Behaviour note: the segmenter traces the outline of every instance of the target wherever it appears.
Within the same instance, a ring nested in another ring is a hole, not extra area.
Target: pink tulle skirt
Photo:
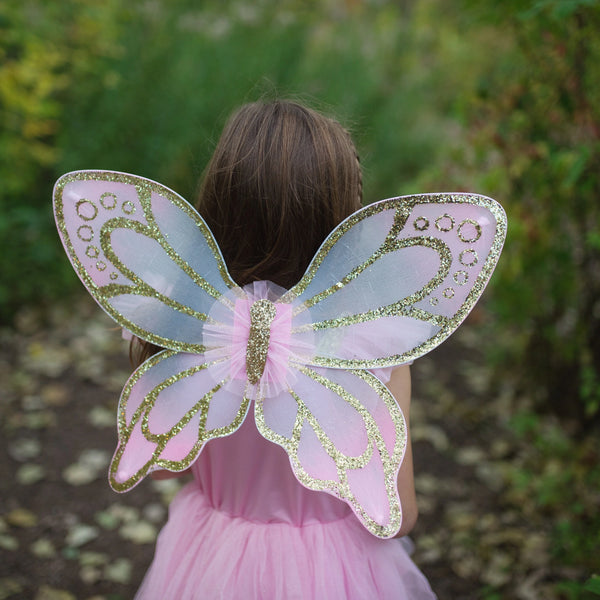
[[[427,581],[408,556],[406,548],[410,541],[401,539],[383,540],[374,537],[363,528],[352,513],[338,520],[301,526],[279,522],[273,523],[255,522],[214,509],[195,481],[183,489],[172,503],[168,522],[159,536],[155,558],[135,599],[175,600],[218,599],[339,599],[435,599]]]

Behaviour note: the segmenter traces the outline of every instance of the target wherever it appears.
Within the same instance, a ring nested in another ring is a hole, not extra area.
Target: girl
[[[154,560],[136,597],[141,600],[233,598],[418,599],[435,598],[424,576],[410,560],[402,540],[374,538],[359,522],[346,504],[326,493],[307,490],[295,478],[284,450],[262,438],[250,416],[234,435],[210,441],[190,470],[194,478],[171,503],[168,521],[158,539]],[[228,122],[204,176],[197,208],[214,234],[233,279],[240,286],[256,281],[268,280],[288,289],[299,281],[323,240],[341,221],[362,206],[361,172],[357,153],[348,133],[336,122],[294,102],[278,101],[245,105]],[[406,536],[417,519],[410,440],[407,429],[407,449],[397,479],[404,520],[397,536]],[[406,365],[378,372],[400,405],[408,424],[410,397],[410,368]],[[159,348],[135,339],[139,364]],[[181,475],[159,470],[152,475],[157,478]]]

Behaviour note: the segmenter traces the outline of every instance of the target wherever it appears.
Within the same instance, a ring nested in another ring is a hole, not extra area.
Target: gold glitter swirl
[[[251,321],[246,351],[246,368],[248,381],[252,384],[258,383],[264,371],[266,363],[270,338],[270,330],[271,324],[276,315],[276,307],[272,302],[266,299],[262,299],[253,303],[250,309],[250,313]]]

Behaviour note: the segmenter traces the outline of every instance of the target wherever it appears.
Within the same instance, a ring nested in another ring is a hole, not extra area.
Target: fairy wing
[[[263,436],[285,448],[297,479],[311,489],[327,491],[346,501],[366,528],[378,537],[389,537],[399,530],[402,518],[396,480],[406,446],[406,425],[401,410],[385,386],[374,375],[361,369],[392,366],[417,358],[437,346],[457,328],[479,298],[499,258],[506,231],[506,218],[500,205],[486,197],[468,194],[439,194],[396,198],[376,203],[353,214],[328,236],[299,283],[278,300],[290,304],[292,313],[291,338],[296,345],[313,348],[311,356],[290,360],[294,376],[288,390],[275,398],[266,398],[256,404],[256,422]]]
[[[149,359],[134,372],[121,394],[118,420],[119,444],[110,468],[110,482],[114,489],[125,492],[151,471],[162,467],[179,472],[191,465],[207,440],[233,433],[245,418],[248,405],[239,386],[223,376],[222,359],[207,359],[204,355],[204,325],[212,306],[225,301],[224,314],[231,310],[223,295],[241,293],[229,276],[217,245],[205,222],[187,202],[173,191],[155,182],[129,174],[105,171],[81,171],[66,174],[57,181],[54,191],[54,209],[57,226],[64,246],[74,268],[92,296],[115,321],[138,336],[168,349]]]
[[[214,375],[217,365],[202,354],[180,353],[165,349],[144,362],[132,375],[126,384],[121,395],[118,418],[119,443],[109,469],[109,481],[112,488],[120,492],[129,490],[150,472],[159,469],[182,471],[193,463],[208,440],[229,435],[236,431],[246,417],[249,401],[244,396],[244,385],[227,376],[218,382]]]
[[[456,329],[474,306],[486,285],[498,260],[506,234],[506,217],[501,206],[490,198],[472,194],[432,194],[394,198],[370,205],[354,213],[328,236],[300,281],[282,300],[296,305],[293,335],[311,340],[317,348],[310,364],[340,368],[372,368],[392,366],[415,359],[436,347]]]
[[[212,234],[198,213],[178,194],[156,182],[129,174],[107,171],[79,171],[63,175],[54,187],[54,209],[56,222],[64,247],[75,270],[96,301],[115,321],[141,338],[166,348],[195,352],[202,350],[199,340],[210,308],[214,302],[235,285],[227,271],[223,259]]]
[[[368,371],[322,368],[300,366],[292,367],[295,379],[289,389],[273,397],[258,398],[255,405],[256,426],[265,438],[283,447],[289,456],[291,466],[298,481],[309,489],[327,492],[348,503],[361,523],[374,535],[384,538],[393,536],[401,527],[402,513],[396,479],[406,447],[407,435],[405,420],[397,403],[384,384]]]

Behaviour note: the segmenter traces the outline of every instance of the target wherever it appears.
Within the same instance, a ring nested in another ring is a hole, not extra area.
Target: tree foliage
[[[600,312],[599,151],[600,114],[600,8],[590,0],[510,0],[504,3],[463,0],[456,7],[440,0],[393,3],[372,0],[284,1],[264,0],[255,4],[158,0],[128,4],[90,0],[8,0],[0,5],[0,232],[5,250],[0,256],[0,313],[6,321],[20,305],[59,298],[77,285],[62,254],[50,215],[50,185],[63,172],[74,169],[105,168],[128,171],[160,180],[190,198],[227,114],[241,103],[265,95],[296,95],[328,113],[331,105],[356,136],[364,168],[368,200],[422,191],[471,189],[501,199],[509,214],[509,239],[490,293],[494,344],[488,345],[503,375],[521,365],[520,386],[539,403],[586,422],[600,414]]]
[[[489,3],[487,14],[477,2],[478,17],[493,20],[496,30],[513,41],[508,50],[498,56],[478,78],[476,87],[462,106],[474,153],[468,163],[489,193],[504,199],[509,212],[510,233],[502,267],[494,286],[494,306],[499,331],[506,330],[497,353],[503,355],[503,361],[521,365],[520,378],[523,387],[543,406],[549,402],[557,413],[574,417],[583,423],[600,413],[600,180],[600,37],[600,6],[596,2],[569,0],[545,0],[532,3],[514,0],[507,12],[505,3]]]

